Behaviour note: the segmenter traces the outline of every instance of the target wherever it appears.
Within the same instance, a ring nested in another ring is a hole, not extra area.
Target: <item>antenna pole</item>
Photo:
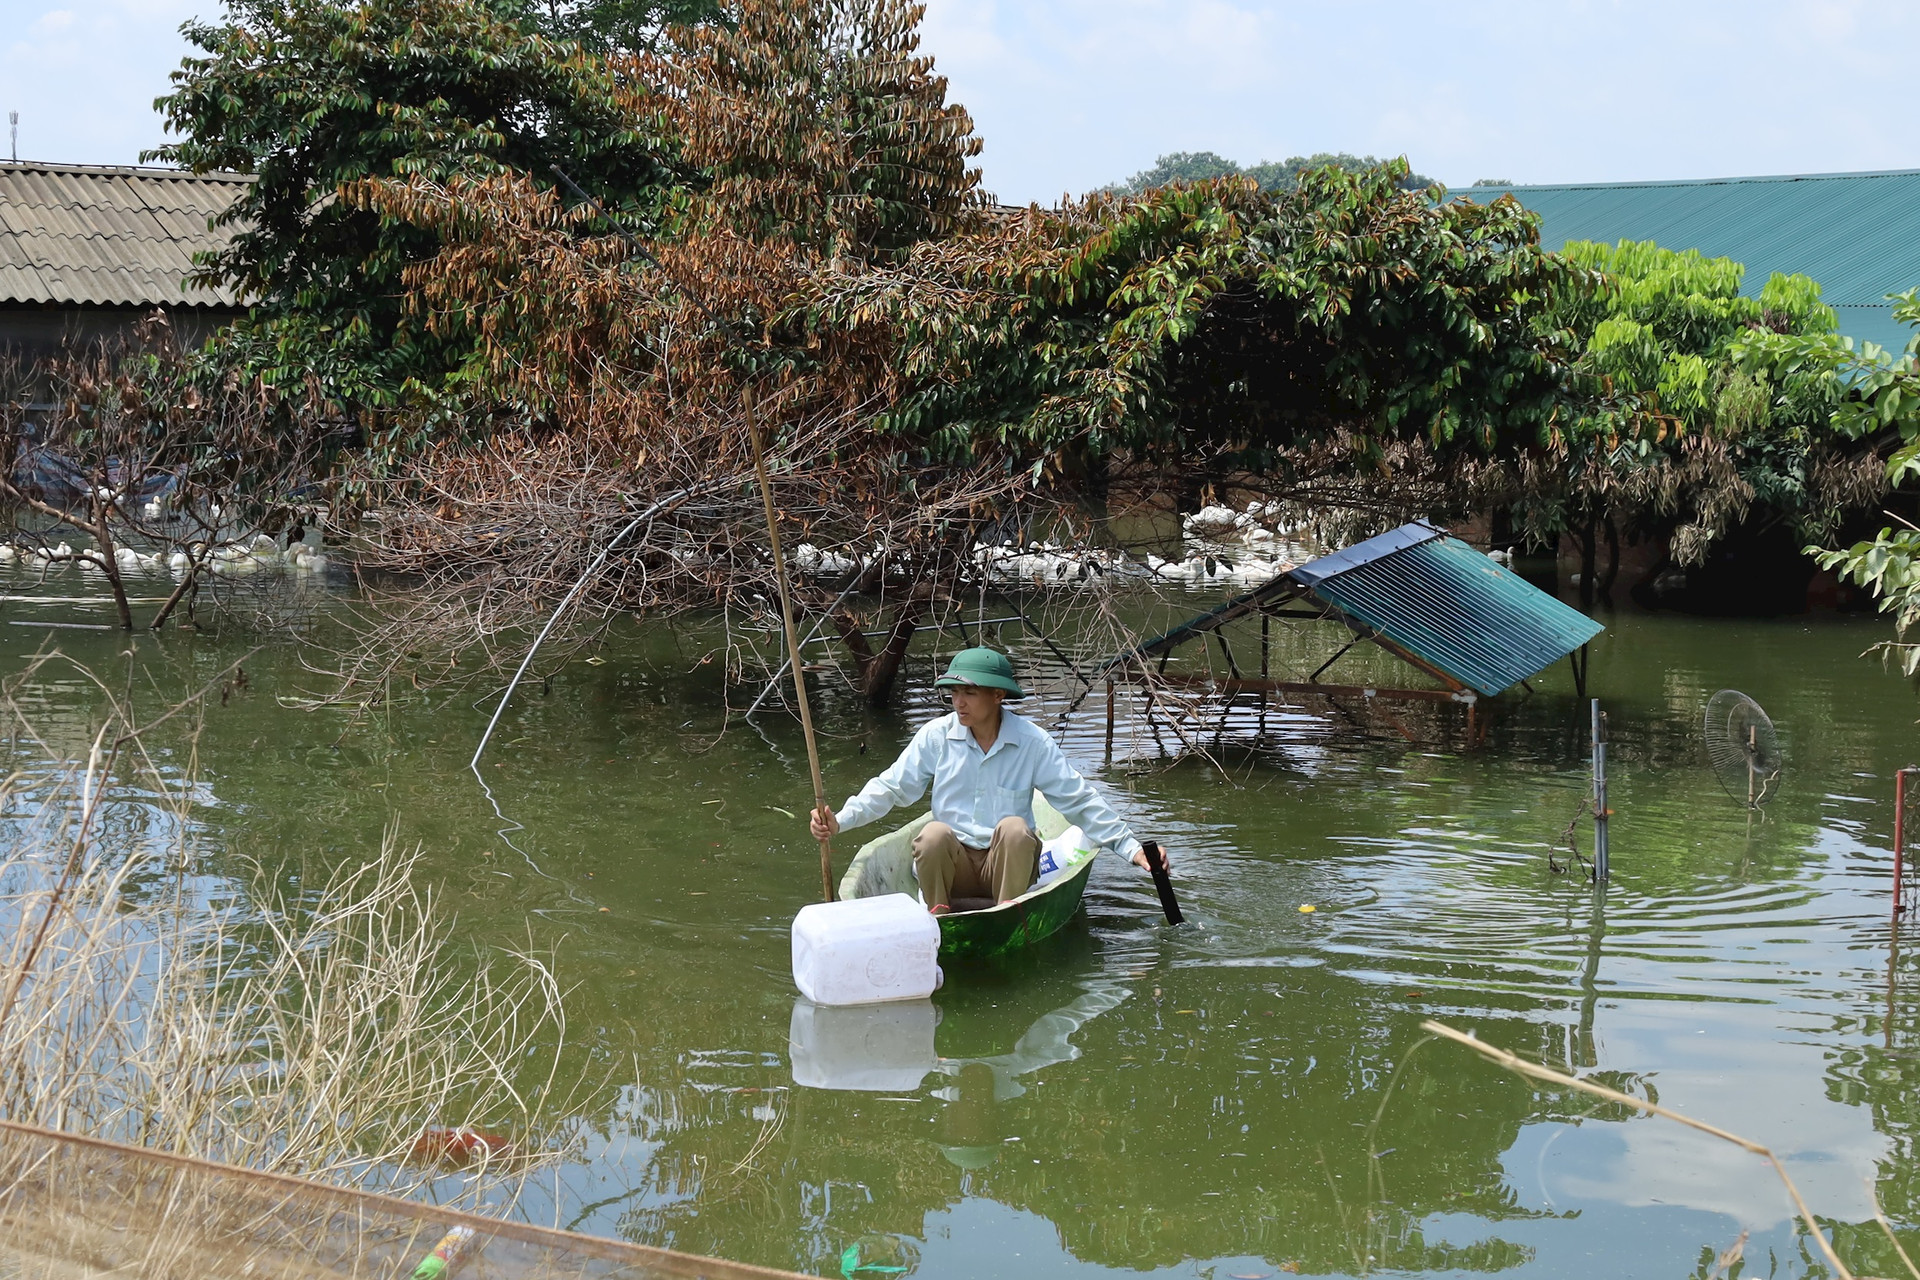
[[[1605,718],[1601,710],[1600,700],[1596,698],[1591,700],[1592,774],[1594,822],[1594,876],[1596,883],[1606,882],[1610,876],[1608,831],[1609,810],[1607,796]]]
[[[741,401],[750,441],[775,569],[789,663],[792,670],[800,718],[809,760],[816,812],[826,808],[826,796],[793,614],[789,584],[758,424],[754,412],[751,391],[742,387]],[[830,840],[821,839],[820,848],[823,901],[835,901]]]
[[[17,164],[18,158],[17,143],[18,135],[19,111],[9,111],[11,160]]]

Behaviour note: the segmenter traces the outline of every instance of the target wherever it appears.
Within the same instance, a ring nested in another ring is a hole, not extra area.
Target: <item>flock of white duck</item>
[[[1069,587],[1107,577],[1204,586],[1248,587],[1262,584],[1286,568],[1312,556],[1313,551],[1280,522],[1278,506],[1252,502],[1243,511],[1215,504],[1183,517],[1182,558],[1170,559],[1151,553],[1140,557],[1127,551],[1065,546],[1052,541],[980,546],[972,554],[990,581],[1011,585]],[[802,543],[794,549],[794,568],[808,575],[837,576],[860,571],[866,564],[859,556]]]
[[[1151,553],[1139,557],[1125,550],[1067,547],[1051,541],[981,546],[972,554],[990,581],[1011,585],[1072,586],[1108,576],[1198,586],[1252,587],[1265,583],[1285,569],[1313,557],[1318,551],[1282,522],[1276,505],[1252,502],[1243,510],[1212,504],[1182,518],[1182,559],[1167,559]],[[120,546],[113,555],[120,574],[184,577],[196,560],[216,576],[235,578],[276,570],[304,575],[324,575],[330,561],[319,547],[303,540],[284,547],[263,533],[208,548],[202,543],[162,555]],[[98,552],[61,543],[53,546],[0,544],[0,566],[15,565],[41,571],[74,566],[84,573],[103,573]],[[861,557],[801,542],[793,552],[794,567],[804,575],[837,576],[857,572],[865,566]],[[1511,553],[1497,550],[1487,553],[1496,563],[1511,564]]]
[[[184,577],[196,561],[215,576],[237,578],[275,570],[304,575],[324,575],[330,561],[321,549],[307,542],[296,542],[283,548],[276,540],[262,533],[209,548],[205,543],[173,549],[170,553],[146,552],[122,545],[113,552],[114,564],[122,576]],[[41,572],[72,568],[86,574],[104,574],[103,556],[90,546],[79,549],[64,541],[54,545],[17,545],[0,542],[0,566],[10,565]]]
[[[1217,586],[1244,589],[1263,585],[1285,570],[1322,554],[1325,548],[1312,541],[1304,529],[1286,523],[1278,504],[1254,501],[1241,510],[1212,504],[1182,518],[1182,558],[1171,559],[1150,553],[1140,557],[1127,551],[1064,546],[1052,541],[980,546],[972,553],[990,581],[1011,585],[1068,588],[1109,576],[1200,587]],[[794,565],[802,574],[839,576],[861,571],[869,563],[861,557],[804,543],[795,548]],[[1498,549],[1487,552],[1489,559],[1506,567],[1513,563],[1513,552]]]

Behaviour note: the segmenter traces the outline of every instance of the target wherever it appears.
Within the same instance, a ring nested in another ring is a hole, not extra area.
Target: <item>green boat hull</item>
[[[1094,859],[1089,853],[1068,871],[1014,899],[988,909],[940,916],[941,936],[940,956],[943,960],[988,959],[1012,954],[1060,931],[1079,911]],[[900,892],[912,895],[918,891],[912,872],[912,840],[931,818],[929,813],[862,846],[844,874],[838,891],[842,900]],[[1065,819],[1036,793],[1034,811],[1036,826],[1043,839],[1051,839],[1068,828]]]

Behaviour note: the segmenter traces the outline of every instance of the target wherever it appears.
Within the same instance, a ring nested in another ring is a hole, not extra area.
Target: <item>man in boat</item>
[[[1141,843],[1098,792],[1070,764],[1057,744],[1031,721],[1003,707],[1003,702],[1024,697],[1007,656],[986,647],[959,651],[935,684],[950,691],[954,711],[924,725],[892,766],[870,781],[835,814],[822,806],[814,812],[809,825],[817,841],[871,823],[894,808],[913,804],[931,788],[933,818],[913,840],[915,871],[924,898],[933,914],[948,913],[953,897],[1009,901],[1034,885],[1041,842],[1035,831],[1032,798],[1035,790],[1086,834],[1095,847],[1114,849],[1144,869],[1149,867]]]

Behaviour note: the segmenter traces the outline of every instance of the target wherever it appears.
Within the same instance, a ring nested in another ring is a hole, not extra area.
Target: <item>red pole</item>
[[[1896,771],[1896,782],[1895,793],[1896,807],[1893,826],[1894,866],[1893,878],[1894,892],[1893,912],[1896,916],[1902,912],[1905,789],[1908,770],[1903,768]]]

